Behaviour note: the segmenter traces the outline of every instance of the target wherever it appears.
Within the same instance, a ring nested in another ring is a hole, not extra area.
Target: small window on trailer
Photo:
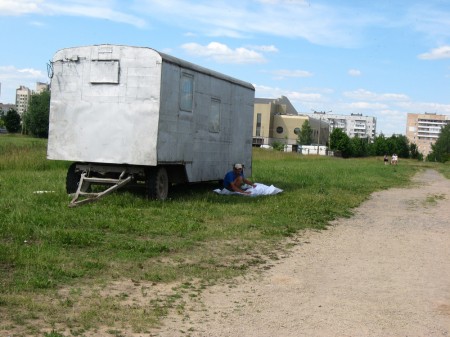
[[[190,111],[190,113],[193,109],[193,94],[194,76],[190,74],[186,73],[182,73],[180,81],[180,109],[186,111]]]
[[[209,132],[214,133],[218,133],[220,130],[220,117],[221,103],[220,99],[214,98],[212,98],[211,101],[209,117]]]

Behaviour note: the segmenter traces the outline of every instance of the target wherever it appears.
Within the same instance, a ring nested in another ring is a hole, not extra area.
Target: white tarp
[[[218,194],[225,195],[238,195],[256,197],[254,196],[269,195],[274,195],[283,192],[283,190],[278,188],[274,186],[273,185],[269,186],[259,183],[255,183],[255,187],[249,187],[249,188],[245,190],[251,193],[250,194],[246,194],[237,192],[232,192],[224,188],[225,189],[215,189],[214,192]]]

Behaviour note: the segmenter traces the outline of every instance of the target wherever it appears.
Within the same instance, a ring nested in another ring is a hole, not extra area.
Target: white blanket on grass
[[[273,185],[269,186],[259,183],[255,183],[255,187],[249,186],[249,188],[245,190],[250,192],[250,194],[246,194],[238,192],[232,192],[224,188],[225,189],[215,189],[214,192],[218,194],[225,195],[232,195],[253,196],[270,195],[274,195],[283,192],[283,190],[278,188],[274,186]]]

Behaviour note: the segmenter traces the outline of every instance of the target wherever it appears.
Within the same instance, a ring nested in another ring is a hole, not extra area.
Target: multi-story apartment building
[[[450,123],[450,116],[433,113],[416,114],[408,112],[407,117],[406,136],[409,142],[417,145],[419,152],[426,156],[431,152],[431,146],[439,137],[441,130],[446,124]]]
[[[38,93],[42,93],[44,91],[48,91],[49,89],[49,85],[48,83],[38,82],[36,84],[36,91],[34,92]]]
[[[299,133],[305,120],[309,122],[313,132],[312,136],[314,140],[313,143],[323,145],[327,143],[329,135],[329,126],[327,121],[305,115],[299,115],[287,97],[283,96],[277,99],[255,98],[254,109],[253,142],[253,146],[270,145],[275,141],[283,143],[287,145],[296,145]]]
[[[25,114],[28,108],[28,104],[31,96],[31,90],[27,87],[26,87],[22,85],[17,89],[16,90],[16,107],[17,111],[21,117]]]
[[[364,116],[359,113],[353,113],[350,115],[344,115],[332,114],[324,112],[315,112],[309,116],[317,117],[318,116],[329,123],[330,127],[330,133],[337,128],[342,129],[349,137],[354,138],[352,137],[366,138],[370,140],[374,139],[376,135],[376,118],[369,116]]]
[[[24,113],[26,113],[30,99],[32,94],[36,93],[40,93],[44,91],[49,90],[49,85],[46,83],[40,82],[36,82],[36,91],[32,91],[27,87],[22,85],[17,89],[16,90],[16,109],[20,116],[22,117]]]

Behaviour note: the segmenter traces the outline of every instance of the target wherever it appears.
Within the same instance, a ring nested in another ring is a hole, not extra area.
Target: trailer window
[[[213,133],[218,133],[220,130],[220,109],[221,101],[215,98],[211,99],[211,103],[209,117],[209,131]]]
[[[181,77],[180,86],[180,109],[183,110],[188,111],[192,111],[193,103],[193,81],[194,79],[192,75],[185,73],[183,73]]]

